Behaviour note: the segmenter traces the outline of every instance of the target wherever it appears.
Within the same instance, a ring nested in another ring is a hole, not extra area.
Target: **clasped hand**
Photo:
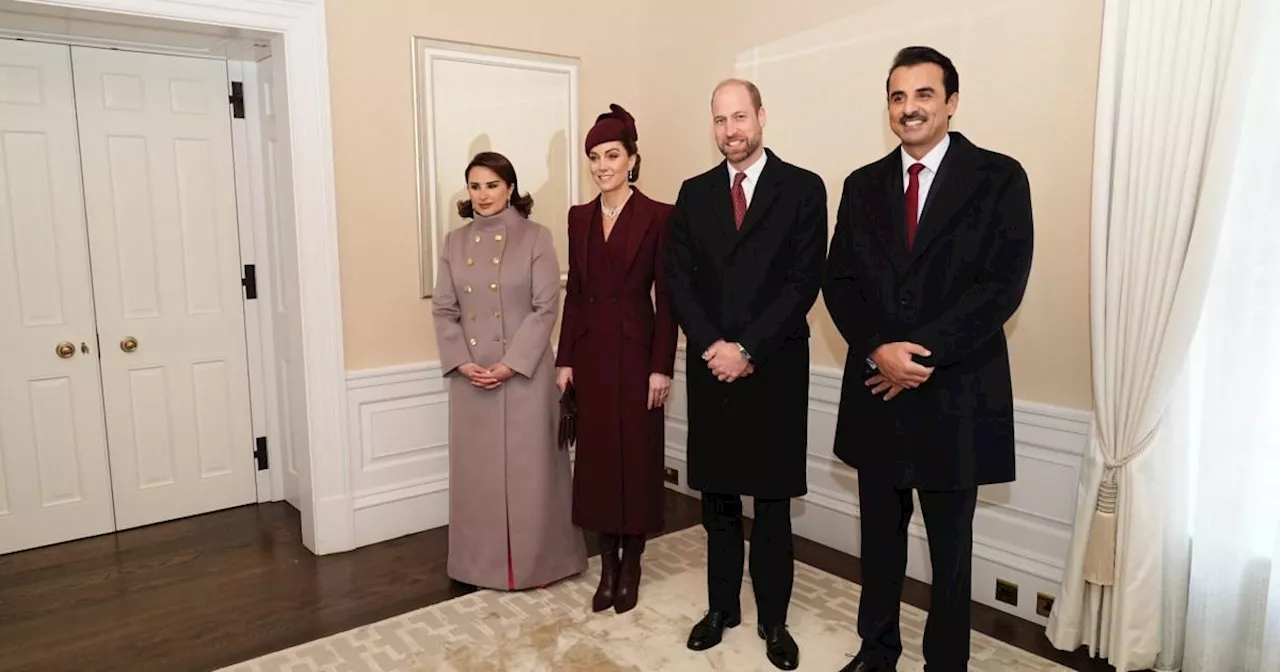
[[[466,376],[471,382],[473,386],[488,390],[497,389],[507,380],[514,376],[514,371],[505,364],[500,363],[488,368],[482,367],[472,362],[458,367],[459,372]]]
[[[870,355],[878,369],[877,374],[867,379],[864,384],[870,388],[873,395],[879,396],[883,394],[885,402],[891,400],[907,389],[914,389],[927,382],[935,368],[920,365],[912,359],[912,355],[930,356],[932,352],[920,345],[908,342],[897,342],[881,345]]]
[[[708,367],[720,382],[730,382],[751,375],[755,369],[753,364],[746,359],[736,345],[719,340],[708,348],[702,356]]]

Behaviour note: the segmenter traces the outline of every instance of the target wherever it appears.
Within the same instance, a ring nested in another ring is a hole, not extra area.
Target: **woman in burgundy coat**
[[[638,176],[640,160],[634,119],[622,108],[611,104],[611,111],[600,115],[584,141],[593,180],[602,192],[593,201],[571,208],[568,216],[569,268],[557,359],[559,389],[573,385],[578,403],[578,436],[573,488],[573,522],[580,527],[599,534],[602,557],[601,580],[592,602],[595,612],[612,607],[620,614],[636,606],[645,534],[664,528],[664,412],[673,373],[678,327],[671,314],[662,263],[671,205],[652,201],[631,184]]]

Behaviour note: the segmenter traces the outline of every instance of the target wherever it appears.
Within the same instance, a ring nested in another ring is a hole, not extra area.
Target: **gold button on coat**
[[[501,242],[503,239],[503,235],[501,234],[496,234],[494,238],[495,242]]]
[[[470,338],[468,343],[472,346],[476,346],[478,341],[474,338]]]
[[[469,266],[474,265],[474,258],[468,258],[465,263]]]
[[[494,291],[497,291],[498,287],[497,283],[493,283],[490,285],[490,289]]]

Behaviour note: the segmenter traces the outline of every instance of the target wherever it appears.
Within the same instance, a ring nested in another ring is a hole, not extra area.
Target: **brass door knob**
[[[120,344],[122,351],[129,353],[133,352],[137,349],[138,343],[134,337],[130,336],[122,340]]]
[[[61,358],[67,359],[73,357],[76,349],[74,343],[63,341],[58,343],[55,349],[55,353]]]

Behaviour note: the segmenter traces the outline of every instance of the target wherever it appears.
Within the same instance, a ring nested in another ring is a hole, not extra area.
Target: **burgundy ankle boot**
[[[614,605],[616,612],[622,614],[634,608],[638,601],[638,592],[641,576],[641,558],[645,544],[645,537],[641,535],[625,535],[622,539],[622,559]]]
[[[598,536],[601,553],[601,568],[600,583],[593,597],[592,606],[594,612],[599,612],[614,606],[616,589],[619,573],[619,539],[618,535],[602,534]]]

